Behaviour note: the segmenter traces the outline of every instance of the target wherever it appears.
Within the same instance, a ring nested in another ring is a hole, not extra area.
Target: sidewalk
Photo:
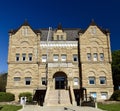
[[[20,111],[103,111],[103,110],[91,107],[87,107],[73,106],[67,106],[69,107],[65,106],[66,107],[62,106],[46,106],[42,107],[37,105],[25,105],[23,109],[19,110]]]

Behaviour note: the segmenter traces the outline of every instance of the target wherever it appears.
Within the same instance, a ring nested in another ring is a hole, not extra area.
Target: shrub
[[[19,99],[22,97],[27,97],[27,102],[30,102],[28,103],[32,102],[32,94],[29,92],[24,92],[19,94]]]
[[[114,91],[114,92],[110,98],[110,100],[113,100],[120,101],[120,90],[118,90]]]
[[[15,98],[14,94],[10,93],[2,92],[0,92],[0,102],[8,102],[16,100],[15,99]]]

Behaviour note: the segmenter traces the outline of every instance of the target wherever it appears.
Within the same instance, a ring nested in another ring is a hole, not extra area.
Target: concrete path
[[[24,108],[18,111],[103,111],[103,110],[91,107],[87,107],[73,106],[67,106],[69,107],[65,106],[66,107],[62,106],[46,106],[42,107],[37,105],[28,105],[24,106]]]

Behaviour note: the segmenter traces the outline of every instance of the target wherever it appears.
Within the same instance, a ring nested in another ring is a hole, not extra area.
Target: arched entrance
[[[55,89],[66,89],[67,87],[67,75],[63,72],[56,72],[53,77],[55,81]]]

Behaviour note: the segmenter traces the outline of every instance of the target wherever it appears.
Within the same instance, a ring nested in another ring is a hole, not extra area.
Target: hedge
[[[110,100],[113,100],[120,101],[120,90],[118,90],[114,91],[114,92],[110,98]]]
[[[4,92],[0,92],[0,102],[8,102],[16,100],[15,99],[15,98],[14,94],[10,93],[6,92],[8,93]]]

